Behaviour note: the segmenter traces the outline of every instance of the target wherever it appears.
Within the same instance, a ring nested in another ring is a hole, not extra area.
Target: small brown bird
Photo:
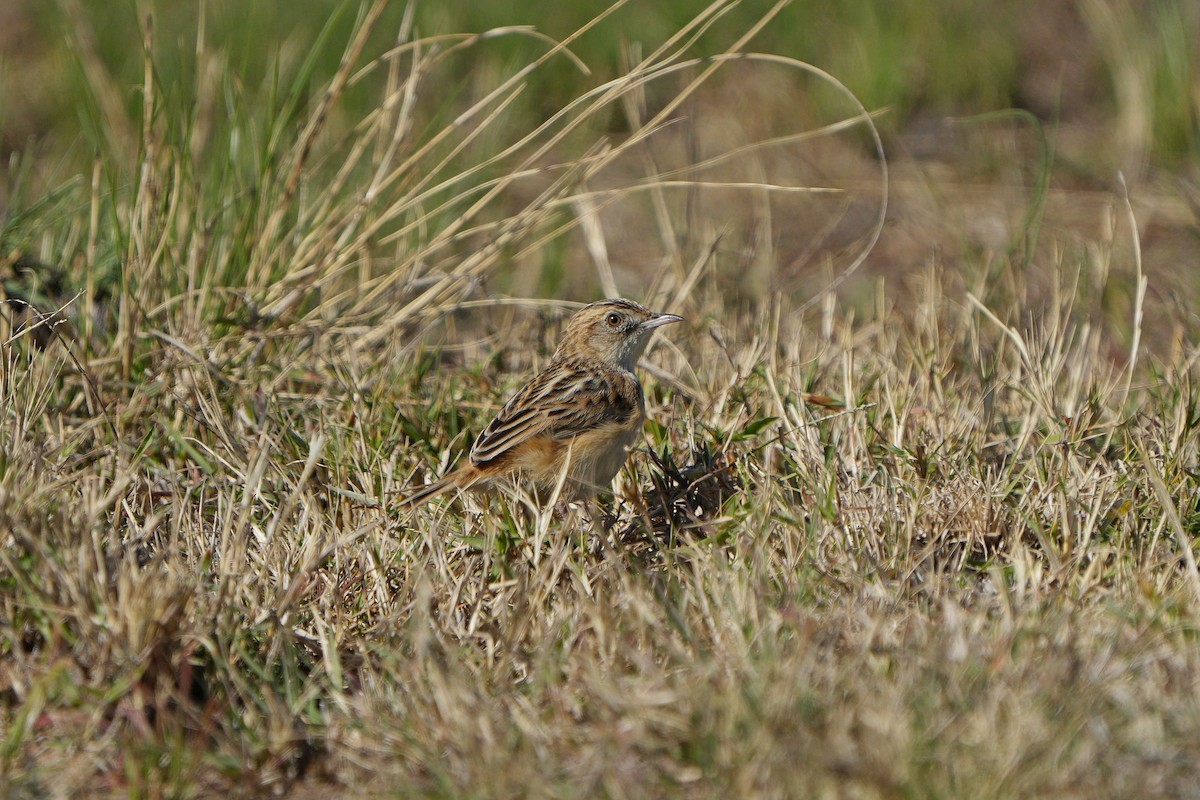
[[[627,458],[628,449],[638,437],[645,415],[643,391],[633,369],[655,329],[684,319],[674,314],[655,313],[630,300],[612,299],[590,304],[572,316],[550,364],[515,394],[475,440],[466,464],[431,483],[417,489],[401,503],[408,508],[446,492],[485,486],[500,478],[515,477],[526,479],[542,492],[553,489],[565,471],[564,497],[585,498],[608,486]]]

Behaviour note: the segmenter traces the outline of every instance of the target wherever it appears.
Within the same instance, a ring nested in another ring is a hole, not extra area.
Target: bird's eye
[[[605,319],[610,326],[616,327],[620,325],[622,321],[622,316],[616,312],[610,312]]]

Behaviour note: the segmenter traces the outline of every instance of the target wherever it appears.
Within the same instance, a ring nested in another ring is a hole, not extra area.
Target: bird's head
[[[576,313],[568,323],[555,356],[556,359],[577,359],[598,361],[632,371],[655,329],[668,324],[684,321],[682,317],[672,314],[652,312],[637,303],[622,299],[611,299],[590,304]]]

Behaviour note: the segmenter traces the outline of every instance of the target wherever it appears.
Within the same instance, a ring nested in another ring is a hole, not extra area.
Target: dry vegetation
[[[907,259],[907,277],[844,284],[850,298],[820,289],[869,247],[885,192],[861,111],[846,97],[844,125],[767,130],[735,105],[816,83],[800,64],[715,58],[682,66],[701,17],[660,50],[629,54],[627,77],[582,98],[543,127],[505,116],[546,64],[575,68],[554,42],[530,73],[481,76],[446,101],[447,80],[475,48],[526,32],[412,41],[383,57],[364,51],[375,3],[322,94],[281,98],[278,108],[184,113],[148,68],[136,143],[109,142],[88,178],[48,191],[18,167],[11,171],[0,259],[13,312],[0,335],[0,770],[9,796],[574,797],[1196,797],[1200,791],[1200,580],[1195,561],[1200,395],[1187,281],[1143,267],[1134,205],[1104,198],[1091,233],[1054,236],[1044,187],[1001,215],[999,247],[958,227],[963,199],[901,179],[899,220],[923,217],[925,226],[884,233],[873,259]],[[570,304],[503,299],[553,295],[581,300],[619,291],[689,317],[647,354],[647,441],[618,482],[607,530],[530,508],[517,496],[473,496],[397,513],[397,492],[446,468],[521,377],[546,358]],[[363,120],[337,119],[343,90],[372,80],[381,88],[378,109]],[[197,69],[197,98],[231,97],[212,70]],[[1160,224],[1180,212],[1139,208]],[[926,245],[940,223],[943,250]],[[735,34],[728,53],[751,49]]]

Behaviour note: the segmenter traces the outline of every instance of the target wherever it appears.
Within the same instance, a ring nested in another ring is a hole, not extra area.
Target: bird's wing
[[[557,364],[542,372],[514,396],[480,434],[472,446],[469,457],[477,467],[495,461],[523,442],[539,436],[565,441],[584,432],[609,424],[627,422],[640,408],[641,389],[635,378],[630,375]]]

